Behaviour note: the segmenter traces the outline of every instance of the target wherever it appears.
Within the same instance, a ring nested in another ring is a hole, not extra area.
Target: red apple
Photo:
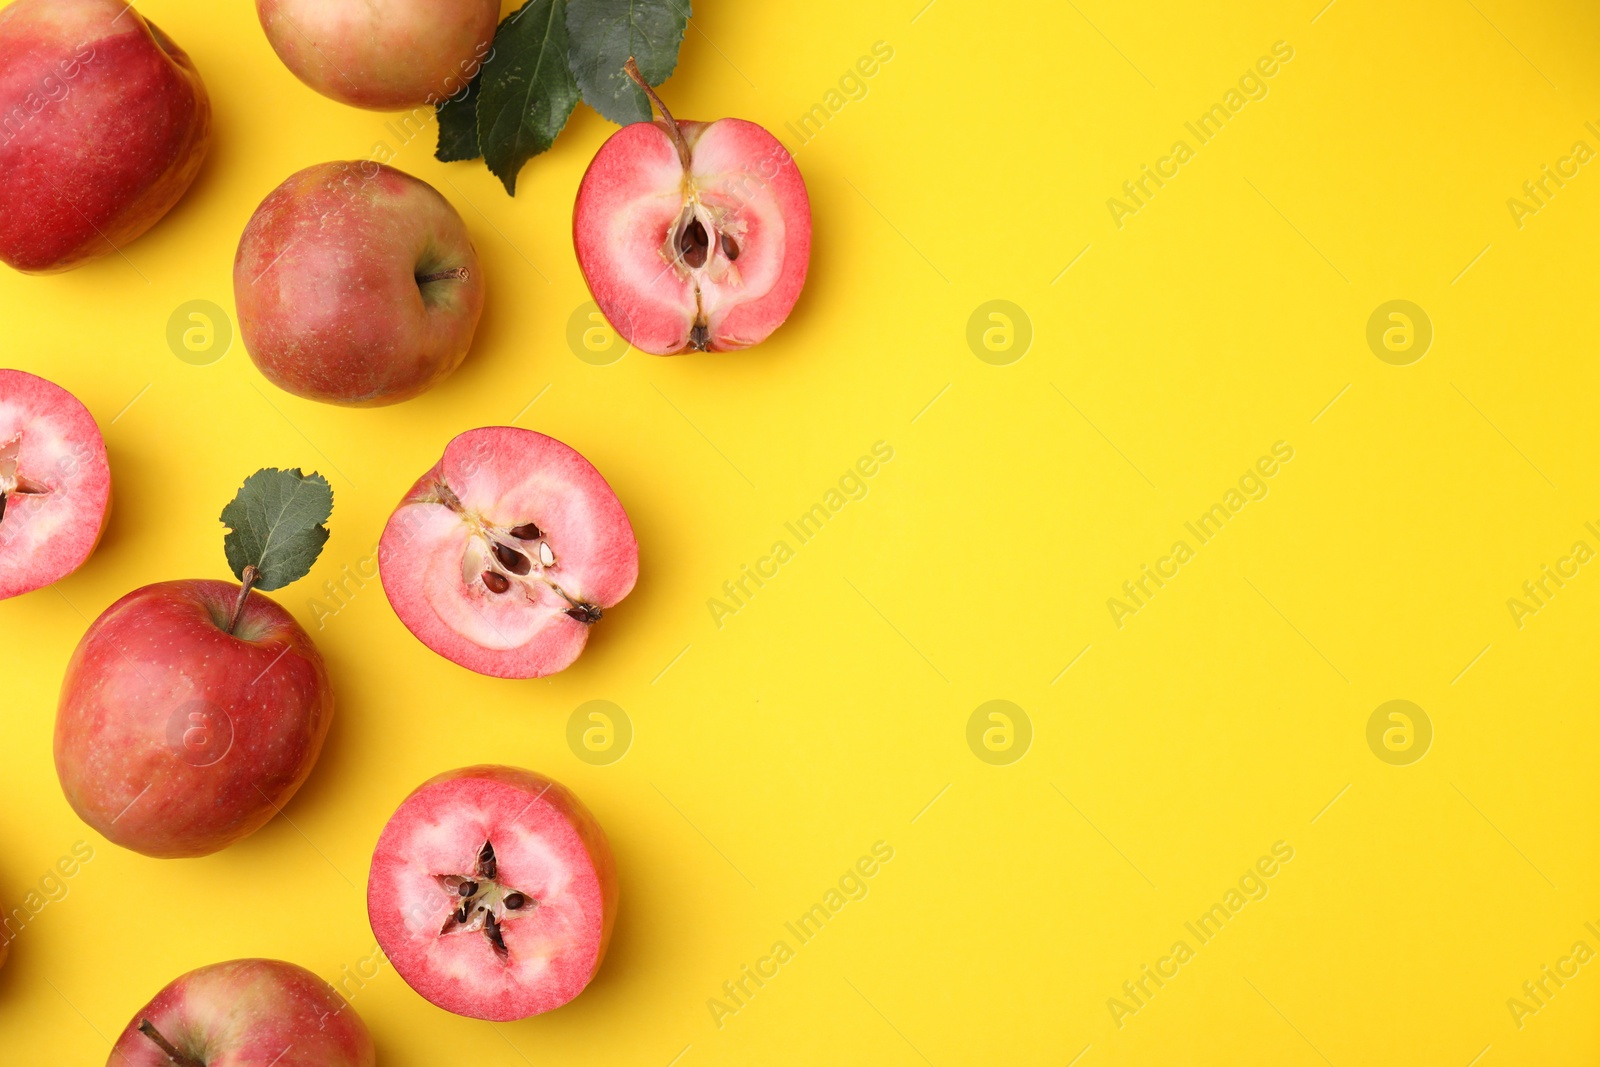
[[[806,281],[811,246],[811,214],[806,186],[789,152],[766,129],[745,120],[677,123],[642,79],[636,78],[664,115],[661,121],[633,123],[613,134],[595,156],[580,185],[572,223],[578,263],[597,305],[620,335],[637,349],[654,354],[742,349],[763,341],[788,317]]]
[[[238,586],[216,580],[169,581],[141,588],[117,601],[90,627],[70,660],[61,692],[54,741],[55,766],[68,802],[84,821],[114,843],[153,857],[194,857],[215,852],[259,829],[290,799],[309,774],[319,754],[333,715],[333,698],[323,660],[309,637],[286,610],[259,592],[251,592],[240,609]]]
[[[484,289],[478,257],[460,215],[432,186],[398,170],[368,161],[327,163],[296,172],[262,201],[243,232],[234,264],[234,287],[241,337],[260,372],[280,387],[303,397],[352,406],[387,405],[419,395],[455,370],[466,356],[482,310]]]
[[[387,822],[375,850],[368,885],[368,916],[381,949],[404,980],[423,997],[447,1011],[478,1019],[509,1021],[549,1011],[570,1001],[588,985],[603,960],[616,916],[618,888],[614,858],[602,828],[577,796],[555,781],[515,767],[477,766],[437,775],[414,791]]]
[[[66,270],[115,251],[144,233],[174,206],[196,177],[209,145],[211,110],[205,87],[188,56],[172,40],[121,0],[19,0],[0,12],[0,212],[0,259],[22,271],[41,273]]]
[[[427,106],[460,92],[471,81],[488,52],[497,27],[499,0],[256,0],[257,14],[270,44],[289,70],[314,90],[337,101],[363,108],[388,110]]]
[[[74,572],[93,553],[109,515],[111,485],[105,445],[93,416],[71,393],[42,378],[21,371],[0,369],[0,600],[47,586]]]
[[[590,628],[633,589],[638,573],[638,544],[623,506],[600,473],[578,452],[551,437],[514,427],[493,427],[468,431],[451,440],[440,462],[418,480],[388,521],[379,545],[379,569],[384,590],[402,623],[435,652],[478,673],[505,678],[543,677],[568,667],[584,649]]]
[[[327,982],[297,965],[270,959],[245,959],[204,966],[175,979],[133,1017],[114,1045],[106,1067],[374,1067],[376,1061],[372,1039],[363,1021]]]

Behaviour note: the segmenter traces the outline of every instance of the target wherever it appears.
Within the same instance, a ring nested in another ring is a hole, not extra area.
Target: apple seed
[[[485,585],[492,593],[501,594],[507,592],[510,587],[510,580],[493,570],[483,572],[482,579]]]
[[[512,528],[509,532],[512,536],[522,540],[538,540],[542,535],[538,526],[533,523],[530,523]]]
[[[526,556],[509,546],[502,543],[496,543],[493,547],[494,552],[501,565],[515,574],[520,575],[526,575],[531,570],[531,563]]]
[[[545,567],[552,567],[556,561],[552,551],[547,543],[541,542],[539,550],[541,564]]]
[[[699,219],[695,218],[683,232],[679,244],[680,252],[690,269],[701,269],[705,264],[708,256],[709,240],[705,227]]]

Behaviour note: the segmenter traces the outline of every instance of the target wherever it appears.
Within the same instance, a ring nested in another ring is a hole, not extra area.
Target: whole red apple
[[[235,298],[241,337],[260,372],[280,387],[305,398],[353,406],[387,405],[419,395],[455,370],[468,353],[483,305],[484,289],[478,258],[460,214],[432,186],[398,170],[368,161],[326,163],[297,172],[271,193],[255,211],[240,240],[234,267]]]
[[[427,106],[463,91],[489,52],[498,21],[499,0],[256,0],[257,13],[270,45],[293,74],[317,92],[346,104],[380,111]]]
[[[243,959],[202,967],[175,979],[133,1017],[113,1047],[106,1067],[373,1067],[376,1061],[372,1039],[363,1021],[329,984],[297,965],[270,959]]]
[[[18,0],[0,13],[0,202],[0,259],[20,270],[38,273],[61,271],[114,252],[146,231],[175,205],[196,177],[209,145],[211,110],[207,92],[189,57],[171,39],[120,0]]]
[[[333,699],[324,662],[309,637],[286,610],[262,594],[252,591],[239,610],[239,586],[219,581],[191,580],[159,583],[139,589],[113,604],[88,630],[69,663],[61,693],[54,738],[55,765],[68,802],[81,818],[112,842],[153,857],[193,857],[217,851],[262,827],[296,793],[317,760],[333,715]]]

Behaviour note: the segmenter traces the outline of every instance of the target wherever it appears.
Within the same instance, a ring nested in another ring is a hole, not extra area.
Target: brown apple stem
[[[630,56],[623,69],[629,76],[644,92],[652,103],[661,113],[668,127],[679,154],[681,162],[686,171],[691,167],[691,154],[689,146],[678,125],[668,108],[642,75],[634,58]]]
[[[460,267],[452,269],[445,270],[417,277],[417,283],[422,284],[453,279],[466,280],[469,276],[469,269],[465,267]]]
[[[176,1067],[206,1067],[203,1063],[183,1053],[169,1042],[148,1019],[141,1019],[138,1030],[159,1047],[162,1051]]]
[[[259,570],[253,565],[248,565],[243,569],[241,589],[227,627],[227,631],[230,635],[234,633],[242,617],[253,585],[259,577]]]

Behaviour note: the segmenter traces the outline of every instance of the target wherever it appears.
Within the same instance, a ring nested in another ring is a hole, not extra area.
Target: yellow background
[[[481,165],[435,163],[431,128],[402,147],[381,116],[320,99],[278,64],[246,3],[147,0],[139,7],[193,55],[215,102],[216,140],[197,185],[163,224],[116,256],[58,278],[0,273],[1,362],[49,376],[81,397],[101,423],[112,455],[116,510],[98,555],[58,587],[0,604],[5,681],[0,896],[14,905],[82,838],[96,855],[21,932],[0,982],[4,1062],[99,1063],[128,1016],[181,971],[240,955],[281,956],[345,985],[386,1063],[803,1064],[1584,1064],[1600,1055],[1600,963],[1591,962],[1520,1029],[1506,1003],[1600,924],[1594,660],[1600,569],[1591,564],[1518,629],[1506,602],[1600,523],[1594,277],[1600,177],[1593,162],[1519,228],[1505,202],[1600,124],[1600,15],[1579,2],[1313,0],[1229,5],[861,0],[789,5],[700,0],[667,100],[681,117],[756,119],[783,137],[880,40],[895,56],[795,154],[812,193],[817,237],[808,287],[789,325],[751,353],[588,364],[568,346],[568,321],[588,298],[571,251],[569,211],[583,169],[612,127],[581,105],[555,150],[529,164],[513,201]],[[222,855],[162,863],[111,847],[72,816],[54,778],[49,746],[59,677],[87,622],[131,588],[161,579],[226,576],[217,514],[247,474],[268,464],[322,470],[337,491],[331,543],[310,578],[275,595],[312,631],[332,670],[340,711],[320,766],[282,819]],[[460,208],[486,263],[489,302],[471,359],[448,383],[403,407],[355,412],[298,400],[264,383],[239,344],[209,367],[181,362],[165,341],[173,309],[200,298],[230,309],[235,240],[260,198],[296,168],[370,154],[380,141]],[[372,843],[401,797],[432,773],[481,760],[523,764],[563,779],[597,812],[618,853],[623,903],[609,960],[588,992],[551,1016],[496,1026],[435,1011],[385,967],[372,979],[363,886]],[[481,679],[434,655],[403,630],[374,581],[320,628],[313,597],[369,556],[391,506],[459,430],[513,420],[570,442],[606,474],[634,519],[643,577],[572,669],[544,682]],[[747,606],[717,627],[706,605],[879,440],[896,456]],[[1278,40],[1295,56],[1140,212],[1116,227],[1105,202],[1158,158]],[[1389,699],[1413,700],[1433,723],[1432,750],[1409,767],[1383,763],[1366,744],[1368,717]],[[1367,317],[1393,298],[1425,308],[1436,336],[1420,362],[1392,367],[1367,347]],[[1183,530],[1279,440],[1296,450],[1269,486],[1203,548]],[[597,698],[625,708],[636,735],[611,766],[582,763],[565,740],[572,710]],[[1032,749],[1007,767],[980,762],[966,742],[973,709],[999,698],[1025,709]],[[968,317],[995,298],[1023,308],[1035,336],[1022,359],[997,367],[968,348]],[[895,855],[809,945],[784,931],[879,840]],[[1209,945],[1184,930],[1280,840],[1295,854]],[[1119,629],[1105,602],[1183,537],[1198,554]],[[1196,956],[1120,1028],[1106,1002],[1182,938]],[[738,1012],[715,1023],[708,1002],[782,938],[797,954]]]

